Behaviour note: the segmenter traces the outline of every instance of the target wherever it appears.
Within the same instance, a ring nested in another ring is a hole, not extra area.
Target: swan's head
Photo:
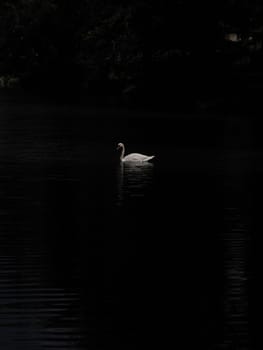
[[[124,148],[124,144],[122,143],[118,143],[117,147],[117,151],[118,150],[122,148]]]

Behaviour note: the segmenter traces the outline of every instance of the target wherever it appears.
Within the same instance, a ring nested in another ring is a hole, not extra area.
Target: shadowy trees
[[[19,80],[23,86],[39,86],[69,89],[81,86],[98,95],[111,93],[122,94],[162,95],[169,98],[176,95],[179,99],[200,93],[208,94],[211,90],[221,88],[223,83],[238,72],[263,69],[261,64],[263,31],[263,7],[260,1],[217,0],[212,3],[207,0],[196,1],[190,0],[158,1],[146,0],[109,1],[103,0],[2,0],[0,6],[0,86],[14,86]],[[201,85],[208,88],[200,89]]]

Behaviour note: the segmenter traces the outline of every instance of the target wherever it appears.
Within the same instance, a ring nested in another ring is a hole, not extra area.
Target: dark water
[[[248,290],[254,275],[253,248],[255,225],[254,199],[259,189],[262,153],[252,142],[252,122],[247,119],[206,116],[172,117],[135,112],[125,112],[114,115],[113,111],[91,111],[87,109],[66,106],[11,104],[3,104],[1,108],[0,127],[0,349],[136,349],[154,346],[165,348],[170,344],[187,350],[191,346],[206,349],[227,349],[244,350],[253,348],[252,336],[248,328]],[[126,142],[128,150],[157,155],[154,163],[134,166],[119,164],[115,148],[118,141]]]

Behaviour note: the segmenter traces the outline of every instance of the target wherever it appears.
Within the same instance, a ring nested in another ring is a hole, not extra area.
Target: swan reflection
[[[121,162],[118,167],[118,204],[120,205],[127,200],[134,198],[144,197],[147,193],[150,188],[151,188],[153,176],[153,172],[154,164],[146,162],[144,163],[139,162],[125,163]]]

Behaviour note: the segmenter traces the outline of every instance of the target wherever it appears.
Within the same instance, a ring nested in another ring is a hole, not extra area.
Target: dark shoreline
[[[59,91],[50,91],[28,90],[17,88],[11,89],[0,89],[0,105],[22,104],[51,105],[63,106],[67,105],[72,106],[88,107],[96,109],[119,111],[128,110],[132,112],[141,111],[152,114],[164,113],[166,115],[194,115],[205,116],[210,114],[221,116],[236,115],[239,117],[248,115],[257,117],[262,115],[262,109],[261,96],[263,96],[263,89],[256,89],[247,94],[238,95],[238,93],[228,97],[195,97],[189,98],[189,101],[179,97],[169,98],[165,98],[162,96],[148,95],[132,97],[123,95],[93,95],[87,90],[83,89],[72,92],[63,90]]]

